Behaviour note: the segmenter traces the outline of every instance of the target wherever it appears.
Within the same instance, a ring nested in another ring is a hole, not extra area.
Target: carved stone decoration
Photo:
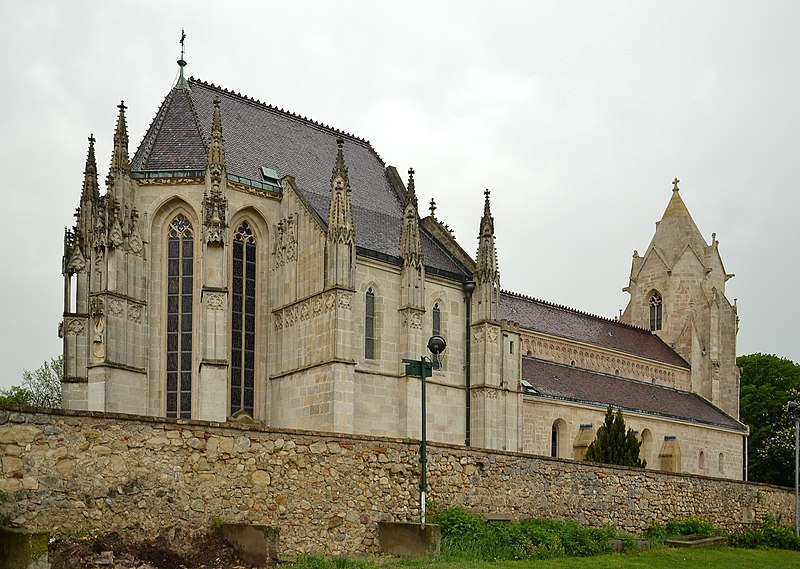
[[[352,299],[353,294],[349,292],[343,291],[339,291],[337,295],[338,304],[338,308],[351,309]]]
[[[141,323],[141,317],[143,309],[142,305],[136,304],[130,304],[128,308],[128,312],[127,319],[132,322]]]
[[[122,245],[124,241],[124,236],[118,213],[119,205],[116,205],[114,219],[110,231],[109,229],[108,243],[110,247],[116,248]]]
[[[84,320],[80,319],[66,319],[64,327],[67,335],[77,336],[81,336],[85,335],[85,324]]]
[[[423,316],[421,312],[407,310],[402,313],[403,315],[403,325],[405,328],[418,329],[422,329],[422,324]]]
[[[212,191],[210,195],[206,194],[203,200],[204,221],[206,242],[222,244],[224,241],[225,230],[227,227],[226,219],[227,205],[227,199],[218,191]]]
[[[137,179],[137,185],[144,186],[153,185],[151,186],[166,185],[172,186],[179,185],[198,185],[203,183],[203,178],[199,176],[197,177],[164,178],[145,178]]]
[[[73,253],[67,266],[67,272],[71,274],[83,272],[87,265],[87,262],[84,256],[79,247],[75,246]]]
[[[109,304],[109,311],[108,309],[109,314],[113,316],[118,317],[122,315],[124,311],[124,306],[122,301],[116,299],[112,299]]]
[[[298,232],[297,228],[299,218],[298,214],[292,214],[285,218],[279,221],[275,228],[275,266],[280,267],[297,259],[297,254]]]
[[[295,305],[280,309],[273,313],[273,324],[275,329],[289,328],[299,321],[305,321],[330,311],[337,307],[342,308],[350,309],[352,302],[352,293],[345,291],[325,293],[303,301]]]
[[[225,296],[219,293],[210,293],[207,297],[207,306],[209,309],[218,311],[224,309],[225,301]]]
[[[104,303],[102,299],[94,297],[91,301],[91,310],[93,326],[92,339],[92,355],[97,359],[104,359],[106,354],[105,341],[105,322]]]
[[[128,241],[128,248],[130,252],[137,256],[141,256],[143,251],[143,242],[139,233],[138,220],[139,215],[135,207],[131,213],[131,230]]]
[[[487,337],[488,341],[492,343],[496,343],[498,339],[499,335],[497,329],[492,327],[487,330]]]

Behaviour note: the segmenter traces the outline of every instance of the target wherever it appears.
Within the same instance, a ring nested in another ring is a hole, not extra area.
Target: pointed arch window
[[[365,297],[365,359],[375,359],[375,346],[376,342],[375,333],[375,296],[373,288],[369,288]]]
[[[167,243],[167,306],[166,409],[166,416],[171,417],[191,418],[192,377],[193,279],[194,252],[193,247],[193,232],[191,224],[185,216],[180,213],[169,225]]]
[[[432,311],[432,335],[441,335],[441,311],[438,302],[434,304]],[[434,369],[441,369],[442,366],[440,354],[432,354],[431,359]]]
[[[232,305],[231,374],[230,415],[242,411],[253,417],[254,409],[255,345],[256,307],[256,243],[251,226],[245,220],[237,228],[233,237],[232,288],[231,293]]]
[[[651,297],[649,302],[650,314],[650,330],[652,331],[661,330],[662,326],[663,312],[663,303],[661,295],[657,292],[654,292]]]

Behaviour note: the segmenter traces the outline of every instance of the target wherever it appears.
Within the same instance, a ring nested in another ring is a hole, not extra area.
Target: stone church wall
[[[138,538],[170,525],[183,524],[210,527],[212,520],[272,525],[280,529],[280,552],[286,554],[312,550],[331,553],[377,551],[378,521],[412,521],[418,518],[419,447],[413,440],[268,429],[242,425],[74,411],[39,412],[6,406],[0,409],[0,488],[7,496],[0,513],[21,526],[63,534],[87,529],[135,531]],[[729,529],[760,522],[768,515],[781,516],[784,521],[792,521],[794,493],[788,489],[699,476],[685,476],[592,465],[508,452],[472,449],[433,443],[428,446],[429,497],[437,504],[524,516],[570,518],[589,525],[611,524],[625,530],[639,533],[655,521],[694,514],[704,516]]]

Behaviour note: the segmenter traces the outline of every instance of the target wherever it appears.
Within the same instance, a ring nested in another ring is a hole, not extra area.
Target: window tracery
[[[234,233],[232,246],[233,252],[231,297],[232,301],[231,377],[230,410],[231,416],[242,410],[252,417],[254,412],[255,343],[256,311],[256,272],[257,268],[256,243],[252,229],[247,221],[243,221]]]
[[[651,297],[649,302],[650,312],[650,330],[652,331],[661,330],[662,326],[663,312],[663,301],[661,296],[658,292],[654,292]]]
[[[169,417],[191,418],[192,375],[193,281],[194,250],[193,231],[191,223],[183,214],[179,214],[169,225],[167,240],[167,301],[166,414]]]

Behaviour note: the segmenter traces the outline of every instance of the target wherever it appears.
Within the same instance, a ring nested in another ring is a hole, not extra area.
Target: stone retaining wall
[[[213,520],[279,527],[281,554],[311,551],[332,553],[378,551],[377,529],[379,521],[418,521],[419,452],[416,441],[396,439],[258,428],[250,426],[77,411],[52,411],[0,407],[0,455],[2,463],[0,515],[25,528],[68,534],[92,529],[134,531],[143,537],[169,525],[211,526]],[[485,451],[449,445],[428,444],[429,496],[435,503],[522,517],[571,518],[588,525],[610,524],[630,532],[642,531],[655,521],[694,514],[709,518],[729,530],[760,521],[769,514],[793,522],[794,494],[790,489],[728,480],[607,467],[500,451]]]

